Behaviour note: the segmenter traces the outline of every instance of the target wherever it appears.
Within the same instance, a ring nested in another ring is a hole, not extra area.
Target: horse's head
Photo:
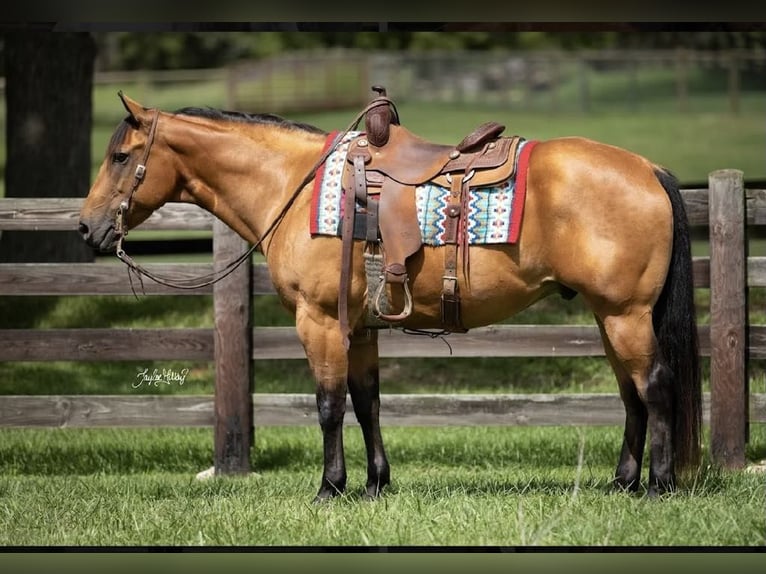
[[[162,156],[168,152],[166,146],[154,145],[158,129],[159,111],[145,108],[120,92],[119,96],[129,115],[119,124],[111,138],[102,164],[81,210],[79,231],[88,244],[103,251],[114,251],[119,239],[130,229],[141,223],[155,210],[168,201],[177,187],[177,175],[169,168],[170,163]]]

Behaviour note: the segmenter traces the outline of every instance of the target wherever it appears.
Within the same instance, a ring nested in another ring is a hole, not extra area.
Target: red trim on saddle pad
[[[524,206],[526,191],[527,172],[531,151],[539,142],[536,140],[526,142],[519,155],[516,173],[516,183],[510,224],[508,238],[509,243],[516,243],[520,234],[521,222]]]
[[[310,227],[310,232],[312,235],[317,233],[317,224],[319,213],[319,193],[324,175],[325,163],[322,163],[316,170],[312,192]],[[329,149],[340,130],[333,130],[328,134],[321,153],[324,154]]]

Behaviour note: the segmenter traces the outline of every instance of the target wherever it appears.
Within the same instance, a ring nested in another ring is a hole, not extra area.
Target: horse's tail
[[[699,346],[694,298],[692,261],[689,228],[686,212],[677,180],[669,171],[655,167],[655,174],[668,195],[672,206],[673,228],[673,239],[672,254],[667,277],[658,301],[653,311],[654,326],[662,354],[673,375],[674,387],[674,418],[673,439],[677,468],[681,471],[695,467],[699,464],[701,451],[702,403],[701,378],[699,360]]]

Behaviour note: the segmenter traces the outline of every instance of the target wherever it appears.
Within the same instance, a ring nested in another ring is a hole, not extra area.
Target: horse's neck
[[[322,152],[323,139],[320,135],[276,126],[256,124],[226,124],[189,122],[191,131],[179,138],[177,148],[184,157],[184,168],[185,191],[194,202],[215,215],[252,243],[259,240],[307,175]]]

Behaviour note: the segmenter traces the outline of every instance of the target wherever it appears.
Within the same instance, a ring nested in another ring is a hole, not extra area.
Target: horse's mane
[[[298,129],[317,134],[326,134],[327,132],[309,124],[291,121],[274,114],[253,114],[244,112],[223,110],[207,107],[185,107],[175,111],[176,114],[200,117],[214,120],[273,125],[284,127],[290,129]]]

